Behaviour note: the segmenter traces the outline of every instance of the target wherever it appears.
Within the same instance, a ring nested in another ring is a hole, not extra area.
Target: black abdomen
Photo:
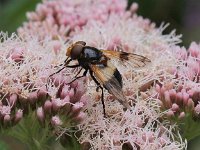
[[[120,84],[121,88],[122,88],[123,83],[122,82],[122,78],[120,72],[116,69],[118,68],[116,68],[113,75],[117,80]]]

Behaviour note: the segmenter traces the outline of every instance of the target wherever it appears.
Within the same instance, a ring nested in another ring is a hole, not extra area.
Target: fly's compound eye
[[[75,44],[77,45],[74,45],[71,51],[71,58],[74,59],[78,59],[83,49],[84,45],[80,44]]]
[[[79,44],[85,46],[86,44],[86,42],[82,41],[78,41],[74,44]]]

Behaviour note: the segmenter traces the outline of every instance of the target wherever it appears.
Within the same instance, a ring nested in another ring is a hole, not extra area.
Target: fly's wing
[[[102,64],[94,64],[96,65],[91,64],[90,67],[94,73],[94,74],[97,79],[108,91],[111,94],[125,107],[129,109],[130,109],[130,106],[127,101],[122,91],[122,87],[121,76],[119,72],[113,64],[109,61],[108,60],[106,66]]]
[[[147,64],[151,62],[149,59],[143,56],[131,53],[122,52],[117,51],[105,50],[101,50],[101,51],[105,56],[111,58],[109,59],[113,59],[120,60],[121,63],[126,63],[136,68],[143,67]]]

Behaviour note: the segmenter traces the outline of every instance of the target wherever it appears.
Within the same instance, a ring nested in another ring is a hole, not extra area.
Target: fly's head
[[[82,41],[78,41],[74,43],[67,48],[67,50],[66,55],[70,57],[74,60],[79,58],[81,54],[81,52],[82,52],[84,47],[86,44],[86,42]]]

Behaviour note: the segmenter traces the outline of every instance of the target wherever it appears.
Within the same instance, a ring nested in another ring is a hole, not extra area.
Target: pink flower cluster
[[[89,114],[87,118],[79,125],[78,125],[82,132],[81,136],[79,137],[79,141],[82,145],[83,148],[88,149],[89,146],[92,149],[125,149],[123,148],[130,149],[181,149],[185,147],[184,141],[179,142],[171,140],[175,137],[172,133],[173,127],[168,128],[166,124],[158,121],[161,114],[157,113],[159,107],[157,105],[157,109],[155,109],[157,104],[152,105],[151,102],[156,100],[154,99],[149,99],[144,102],[141,98],[135,105],[131,111],[127,111],[124,113],[121,107],[114,102],[109,102],[113,104],[108,104],[107,109],[107,113],[109,116],[109,118],[104,118],[99,111],[101,108],[100,104],[90,109],[88,107]],[[121,110],[118,109],[121,108]]]
[[[127,5],[126,0],[88,0],[84,1],[78,0],[55,0],[53,1],[45,1],[42,3],[37,5],[36,11],[34,12],[27,13],[28,22],[24,23],[23,26],[18,29],[18,33],[21,35],[28,35],[26,34],[37,35],[41,40],[45,37],[49,37],[53,39],[58,39],[56,38],[61,37],[67,39],[69,35],[73,34],[73,30],[80,29],[85,25],[91,20],[95,20],[97,21],[104,22],[108,19],[110,14],[114,14],[123,15]]]
[[[159,102],[162,108],[166,110],[168,110],[167,115],[168,116],[173,117],[177,116],[178,118],[183,119],[186,115],[188,113],[192,113],[194,117],[200,117],[199,114],[200,111],[199,106],[200,90],[199,86],[200,70],[200,60],[199,62],[200,54],[200,45],[199,45],[194,42],[193,42],[188,49],[176,47],[174,51],[175,53],[176,58],[180,61],[178,67],[177,65],[177,68],[170,69],[173,71],[171,71],[174,75],[174,80],[163,85],[159,84],[156,85],[156,90],[159,94]]]
[[[64,131],[68,130],[70,125],[80,123],[76,126],[79,132],[76,135],[83,148],[90,149],[161,149],[182,149],[186,147],[186,143],[182,141],[178,128],[168,121],[165,116],[176,116],[181,119],[184,118],[187,112],[192,112],[198,117],[200,113],[200,104],[198,100],[200,92],[199,87],[199,69],[200,46],[193,42],[188,51],[176,45],[180,40],[180,36],[177,36],[174,31],[167,35],[161,34],[166,27],[162,25],[160,28],[156,28],[154,23],[137,15],[136,12],[138,5],[134,4],[126,11],[127,0],[88,0],[84,1],[78,0],[47,0],[37,6],[36,11],[27,14],[29,22],[25,22],[22,27],[18,28],[18,36],[12,35],[9,39],[5,34],[1,34],[2,39],[0,45],[0,84],[0,92],[1,96],[0,111],[0,123],[2,126],[13,125],[17,123],[33,109],[39,121],[43,125],[49,125],[55,127],[65,127]],[[100,100],[100,94],[95,89],[96,84],[89,78],[87,80],[81,79],[69,84],[77,70],[67,68],[59,73],[49,78],[50,75],[64,66],[63,62],[66,58],[66,49],[73,41],[85,41],[89,46],[94,46],[100,49],[107,49],[117,51],[124,51],[141,55],[150,59],[151,63],[142,68],[137,68],[134,61],[124,64],[119,64],[117,60],[112,61],[122,75],[123,79],[123,90],[127,100],[130,104],[132,110],[123,110],[123,106],[111,95],[105,89],[104,92],[107,119],[103,115],[102,104]]]
[[[122,50],[127,52],[139,54],[148,57],[152,62],[143,68],[137,68],[134,61],[130,62],[127,64],[121,64],[117,61],[112,61],[123,76],[123,90],[126,97],[132,107],[132,111],[123,111],[123,106],[111,95],[105,92],[106,113],[110,118],[103,118],[102,113],[102,105],[100,99],[100,93],[97,93],[94,88],[95,84],[91,81],[89,81],[89,92],[92,101],[89,101],[86,107],[88,117],[78,126],[82,133],[78,140],[85,146],[88,146],[93,149],[122,149],[122,147],[127,146],[127,149],[147,148],[152,149],[181,149],[185,146],[183,142],[178,141],[178,143],[172,140],[174,135],[171,132],[167,123],[163,122],[160,125],[159,118],[164,118],[164,113],[160,110],[160,106],[157,102],[157,97],[158,93],[155,90],[155,85],[156,81],[167,82],[175,77],[168,71],[172,68],[179,65],[179,61],[177,60],[172,48],[180,41],[179,36],[176,36],[173,31],[170,35],[162,35],[163,28],[166,27],[155,28],[153,23],[148,22],[144,19],[139,17],[135,14],[124,18],[113,15],[110,17],[106,23],[92,21],[85,26],[83,30],[75,31],[74,36],[70,39],[73,41],[84,40],[89,45],[95,46],[100,49],[108,49],[118,51]],[[164,126],[165,130],[161,135],[160,132]],[[159,126],[154,127],[155,124]]]
[[[30,41],[22,40],[17,36],[13,34],[11,37],[7,37],[3,32],[1,35],[3,42],[0,43],[0,48],[1,58],[0,56],[1,76],[0,81],[1,85],[0,94],[1,94],[0,109],[0,124],[4,127],[12,126],[16,124],[30,113],[34,112],[39,120],[41,124],[53,126],[55,127],[65,125],[64,126],[80,122],[85,118],[85,114],[82,110],[86,103],[87,97],[84,95],[86,90],[84,86],[84,79],[68,84],[72,79],[72,70],[66,70],[49,78],[49,75],[55,72],[55,70],[59,68],[56,63],[64,64],[62,60],[59,62],[58,58],[61,57],[65,60],[65,55],[61,54],[56,54],[54,50],[54,45],[52,45],[51,41],[43,41],[43,46],[37,39],[30,39]],[[62,47],[62,41],[60,41],[60,51],[66,52]]]

